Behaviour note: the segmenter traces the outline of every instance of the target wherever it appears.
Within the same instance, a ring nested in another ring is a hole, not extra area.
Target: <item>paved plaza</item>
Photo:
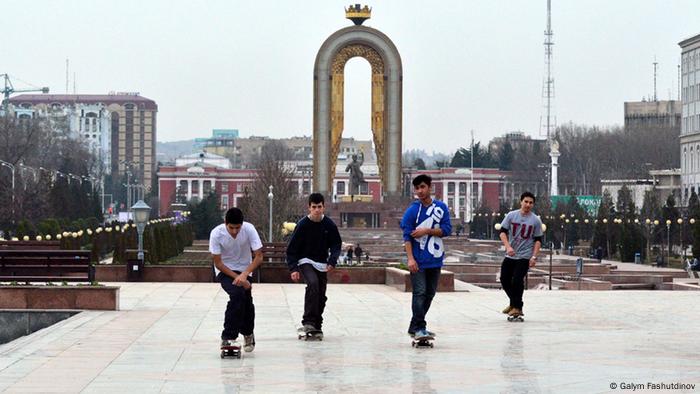
[[[0,392],[126,392],[137,393],[164,392],[200,393],[207,392],[326,392],[331,391],[382,392],[609,392],[612,384],[682,383],[700,385],[700,314],[693,312],[698,300],[696,292],[647,291],[611,292],[528,291],[525,295],[526,323],[508,323],[500,311],[505,306],[505,295],[499,291],[439,293],[428,316],[429,328],[437,333],[434,349],[413,349],[405,332],[410,315],[411,295],[383,285],[329,285],[324,328],[326,336],[323,342],[300,342],[294,334],[302,313],[304,285],[290,284],[263,284],[254,286],[257,348],[240,359],[219,359],[218,343],[227,296],[215,283],[121,283],[121,310],[109,312],[87,311],[34,334],[0,346]]]

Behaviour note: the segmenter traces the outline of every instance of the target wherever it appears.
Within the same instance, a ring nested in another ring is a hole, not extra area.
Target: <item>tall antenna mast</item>
[[[546,76],[543,85],[543,92],[545,119],[540,121],[540,135],[546,135],[551,162],[549,182],[548,188],[550,196],[558,195],[558,159],[560,155],[558,143],[556,140],[556,120],[552,113],[553,101],[555,95],[554,86],[554,79],[552,75],[553,39],[553,34],[551,20],[551,0],[547,0],[547,24],[545,32],[545,39],[544,43],[545,51]],[[544,125],[544,131],[542,130]]]
[[[653,68],[653,79],[654,83],[653,88],[654,86],[653,100],[654,102],[658,101],[657,94],[657,73],[658,63],[656,60],[656,56],[654,57]]]

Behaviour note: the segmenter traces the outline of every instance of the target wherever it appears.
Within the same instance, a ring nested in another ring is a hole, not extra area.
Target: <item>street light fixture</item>
[[[133,212],[134,222],[136,225],[138,233],[138,259],[143,263],[144,259],[143,242],[143,234],[147,221],[148,223],[151,208],[142,200],[140,200],[130,208]]]
[[[273,207],[273,200],[274,196],[272,191],[274,186],[270,185],[269,188],[268,198],[269,202],[269,234],[268,241],[271,242],[273,241],[273,225],[272,221]]]

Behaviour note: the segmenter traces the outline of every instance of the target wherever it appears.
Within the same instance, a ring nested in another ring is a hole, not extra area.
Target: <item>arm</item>
[[[342,245],[342,241],[337,226],[333,225],[330,231],[329,248],[330,253],[327,260],[328,270],[331,271],[336,266],[338,258],[339,257]]]
[[[401,226],[403,232],[404,246],[408,261],[408,268],[410,272],[418,272],[418,267],[417,263],[414,258],[412,251],[412,241],[413,239],[412,234],[415,229],[415,216],[416,214],[412,212],[411,207],[409,207],[402,218],[400,226]]]
[[[412,252],[412,245],[411,241],[405,241],[404,245],[408,260],[408,267],[409,271],[414,273],[418,272],[419,268],[417,262],[416,262]]]
[[[541,246],[541,237],[535,237],[535,239],[533,251],[533,255],[530,260],[529,265],[530,267],[534,267],[536,265],[537,257],[539,253]]]
[[[299,255],[301,252],[301,246],[303,242],[303,233],[301,221],[299,221],[291,237],[287,248],[286,255],[287,264],[289,269],[291,273],[291,278],[294,282],[298,282],[300,279],[300,274],[298,269],[298,265]]]
[[[250,285],[247,280],[250,274],[252,274],[262,263],[263,259],[263,255],[262,248],[253,251],[254,256],[252,262],[245,271],[244,271],[234,279],[233,284],[239,286],[244,286],[247,282],[249,287]]]

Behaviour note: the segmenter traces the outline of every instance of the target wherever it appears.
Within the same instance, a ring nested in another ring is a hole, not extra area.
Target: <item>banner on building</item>
[[[596,216],[602,200],[602,196],[586,195],[576,196],[577,201],[579,206],[585,210],[590,216]],[[568,205],[571,199],[571,196],[567,195],[559,195],[555,196],[550,196],[552,211],[556,210],[556,209],[559,204]]]

